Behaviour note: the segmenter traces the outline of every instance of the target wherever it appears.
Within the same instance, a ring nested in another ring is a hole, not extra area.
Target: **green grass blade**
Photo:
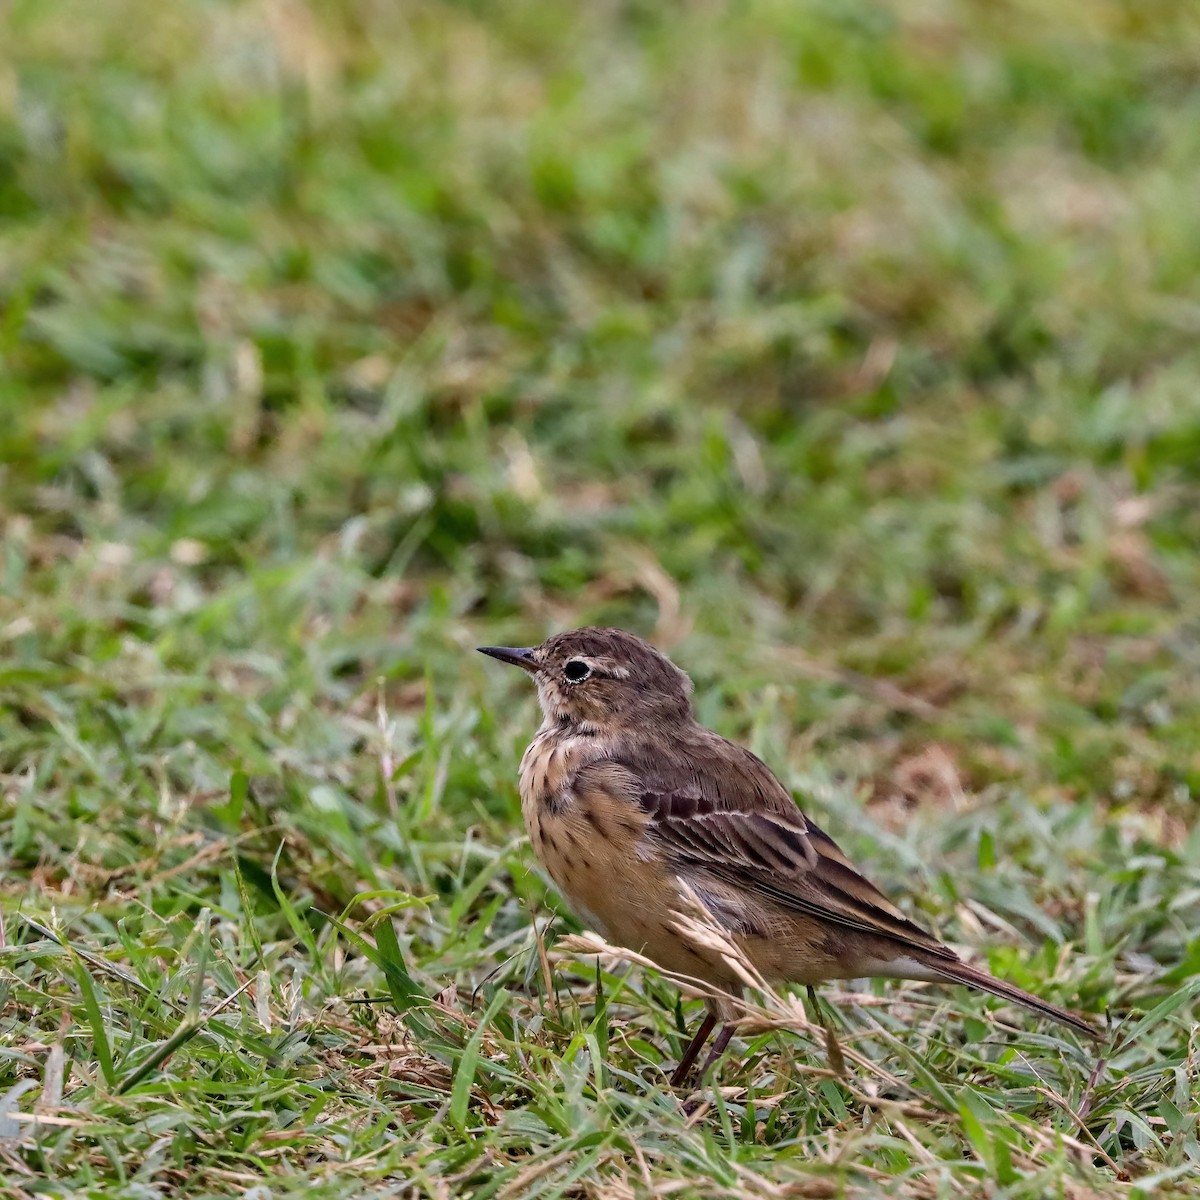
[[[111,1089],[115,1086],[117,1078],[110,1045],[103,1015],[92,978],[84,962],[77,958],[76,963],[76,976],[80,989],[86,1018],[92,1034],[92,1040],[101,1073],[107,1086]]]
[[[189,1019],[182,1024],[171,1037],[161,1043],[133,1070],[124,1077],[115,1088],[117,1094],[126,1094],[147,1078],[174,1053],[198,1034],[204,1026],[202,1021]]]
[[[471,1089],[475,1081],[478,1068],[483,1037],[493,1018],[508,999],[508,993],[500,988],[493,997],[467,1042],[459,1059],[455,1073],[448,1114],[451,1125],[460,1132],[465,1130],[469,1106]]]

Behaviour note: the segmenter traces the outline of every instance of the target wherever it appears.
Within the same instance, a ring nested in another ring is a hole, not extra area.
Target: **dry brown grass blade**
[[[724,962],[750,990],[762,997],[763,1004],[732,995],[700,978],[664,970],[644,955],[609,943],[593,933],[562,938],[557,944],[559,950],[568,954],[595,955],[614,961],[625,961],[652,968],[669,978],[688,994],[718,1001],[739,1013],[736,1023],[739,1031],[749,1034],[778,1030],[791,1031],[827,1045],[825,1027],[812,1021],[799,998],[784,995],[768,983],[724,929],[716,921],[687,884],[680,879],[682,901],[673,921],[682,936],[720,955]],[[832,1076],[837,1076],[844,1072],[847,1057],[863,1072],[891,1089],[911,1090],[907,1084],[852,1047],[846,1047]]]

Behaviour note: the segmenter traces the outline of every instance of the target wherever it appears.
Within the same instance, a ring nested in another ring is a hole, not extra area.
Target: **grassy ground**
[[[1098,1196],[1195,1194],[1200,1007],[1200,334],[1200,24],[1193,3],[755,0],[682,5],[256,0],[9,0],[0,24],[0,1194],[60,1195],[430,1196]],[[538,876],[519,828],[516,761],[537,720],[531,689],[470,651],[588,622],[618,623],[652,636],[694,674],[702,718],[756,748],[900,904],[1019,984],[1114,1021],[1104,1069],[1068,1035],[965,991],[892,984],[827,990],[849,1071],[832,1078],[820,1037],[749,1030],[696,1112],[664,1085],[699,1005],[657,974],[554,949],[552,934],[579,930]]]

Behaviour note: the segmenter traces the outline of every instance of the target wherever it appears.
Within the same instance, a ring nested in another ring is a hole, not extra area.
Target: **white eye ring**
[[[580,659],[571,659],[564,665],[563,673],[568,683],[578,683],[587,679],[592,673],[591,665]]]

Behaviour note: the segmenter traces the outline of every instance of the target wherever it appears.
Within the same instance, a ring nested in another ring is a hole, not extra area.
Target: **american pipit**
[[[1020,1004],[1091,1037],[1101,1036],[1088,1021],[962,962],[953,951],[909,919],[853,867],[839,847],[798,808],[792,796],[758,757],[694,721],[690,679],[652,646],[622,630],[587,628],[556,635],[535,648],[482,647],[480,652],[523,669],[535,677],[544,719],[520,766],[521,807],[534,849],[560,891],[584,921],[610,941],[641,952],[669,970],[703,979],[736,996],[742,983],[713,949],[679,932],[678,919],[685,884],[767,980],[813,985],[826,980],[872,977],[963,983]],[[671,1080],[681,1084],[718,1019],[731,1016],[730,1008],[715,1001]],[[725,1024],[709,1062],[724,1048],[732,1028]]]

